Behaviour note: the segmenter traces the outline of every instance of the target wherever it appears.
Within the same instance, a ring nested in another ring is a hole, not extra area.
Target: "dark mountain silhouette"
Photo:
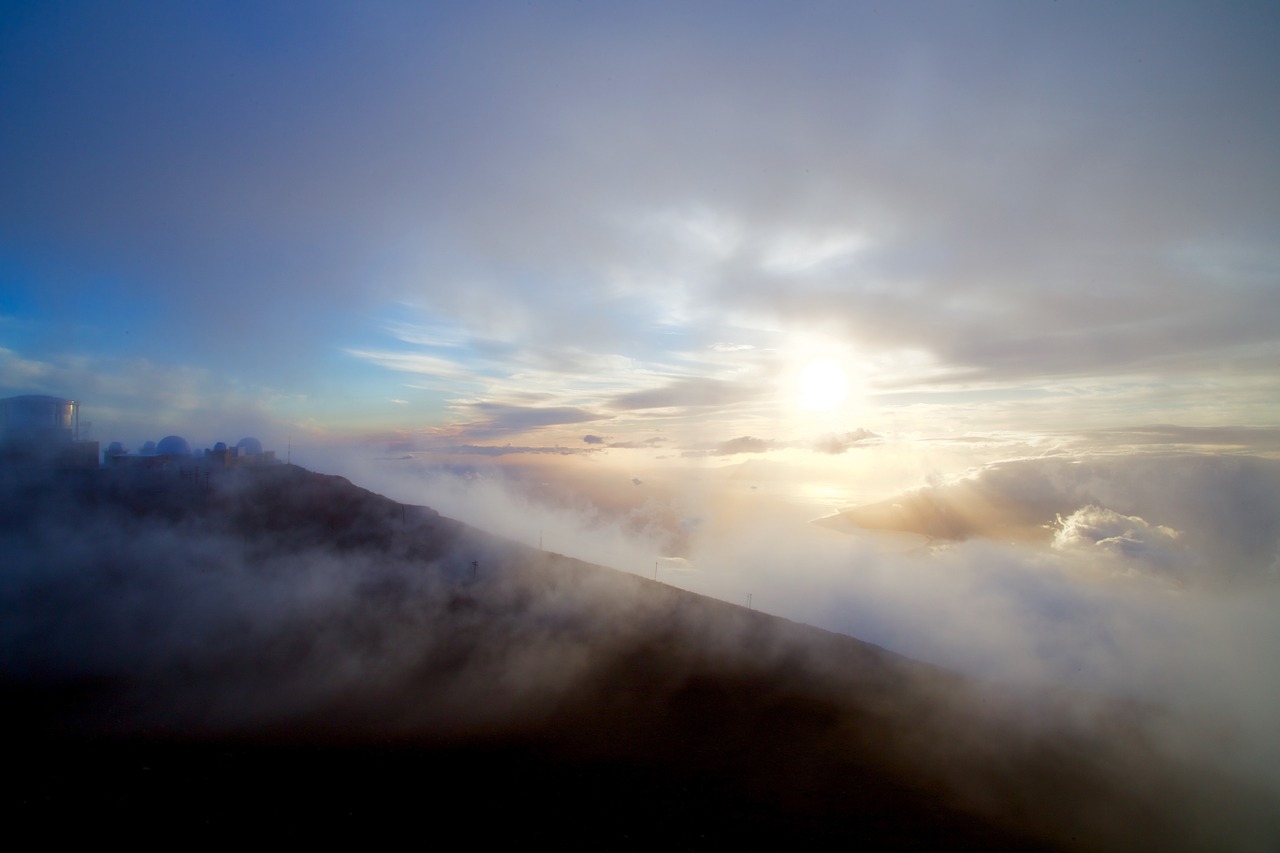
[[[554,844],[572,848],[781,849],[843,847],[875,850],[1244,849],[1280,838],[1267,795],[1201,757],[1202,745],[1170,747],[1172,723],[1159,709],[1067,691],[1033,694],[975,682],[869,644],[491,536],[421,507],[404,506],[333,477],[280,465],[219,475],[85,472],[34,477],[6,471],[3,484],[4,648],[0,687],[5,743],[3,812],[10,828],[136,839],[235,837],[262,830],[290,837]]]

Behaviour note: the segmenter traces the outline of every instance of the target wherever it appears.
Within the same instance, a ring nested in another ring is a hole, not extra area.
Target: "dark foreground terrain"
[[[488,536],[421,507],[405,507],[336,478],[280,466],[218,475],[4,474],[0,526],[4,769],[0,817],[47,840],[84,835],[145,841],[179,838],[401,839],[458,844],[543,842],[570,848],[973,850],[1275,849],[1280,828],[1267,793],[1215,763],[1213,743],[1189,742],[1161,710],[1078,694],[1028,695],[976,683],[864,643]]]

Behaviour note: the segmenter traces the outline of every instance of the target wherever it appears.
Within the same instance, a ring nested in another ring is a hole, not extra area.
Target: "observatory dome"
[[[227,446],[225,442],[219,441],[215,443],[214,448],[213,448],[215,452],[221,452],[227,450]]]
[[[244,455],[260,455],[263,451],[262,443],[256,438],[252,437],[244,437],[236,445]]]
[[[181,456],[191,456],[191,450],[189,443],[182,436],[171,435],[161,439],[156,448],[156,453],[160,455]]]
[[[118,441],[114,441],[109,444],[106,452],[110,455],[121,455],[125,453],[122,443]]]
[[[156,453],[156,442],[148,440],[141,446],[140,453],[147,455],[152,455]]]

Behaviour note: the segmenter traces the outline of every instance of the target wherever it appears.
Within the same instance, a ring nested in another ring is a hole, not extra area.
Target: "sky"
[[[0,3],[0,395],[51,394],[79,400],[84,437],[133,449],[176,433],[198,449],[253,434],[280,456],[512,538],[837,631],[980,676],[1066,683],[1156,699],[1234,730],[1241,763],[1257,762],[1280,797],[1276,648],[1280,582],[1280,8],[1273,3],[1160,2],[204,3]],[[857,521],[891,519],[876,535]]]
[[[1035,436],[1148,426],[1277,427],[1280,341],[1280,72],[1273,48],[1280,17],[1271,4],[1085,3],[537,3],[92,3],[4,4],[0,26],[0,394],[49,393],[80,400],[94,439],[134,446],[177,431],[198,447],[258,432],[268,446],[359,441],[409,452],[488,445],[622,455],[628,450],[732,457],[799,447],[833,456],[869,437]]]

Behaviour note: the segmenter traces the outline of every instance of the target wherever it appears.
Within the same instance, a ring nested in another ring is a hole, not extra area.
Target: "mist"
[[[749,490],[715,470],[688,471],[646,493],[609,468],[566,474],[557,490],[552,469],[478,464],[453,470],[427,461],[333,457],[334,464],[387,494],[437,507],[444,513],[517,540],[868,641],[905,655],[990,681],[1026,687],[1063,686],[1160,705],[1195,731],[1212,730],[1228,764],[1266,777],[1271,791],[1280,797],[1279,674],[1271,655],[1280,639],[1277,545],[1280,541],[1280,463],[1261,458],[1180,454],[1022,458],[983,466],[894,495],[880,503],[896,508],[895,529],[864,529],[840,514],[818,525],[812,508]],[[933,529],[940,514],[967,520],[946,539]]]
[[[1098,798],[1112,803],[1079,826],[1082,848],[1155,839],[1192,849],[1209,839],[1242,849],[1264,849],[1277,794],[1276,678],[1267,661],[1275,640],[1275,584],[1265,573],[1237,586],[1178,582],[1132,548],[1081,556],[1085,519],[1064,520],[1048,545],[974,538],[949,543],[898,533],[848,534],[810,523],[806,509],[717,490],[715,476],[643,497],[632,477],[621,497],[587,505],[589,476],[578,470],[558,489],[551,468],[487,468],[477,462],[408,466],[353,457],[376,492],[418,491],[410,507],[335,478],[285,466],[277,478],[142,482],[125,489],[113,480],[6,481],[0,546],[11,557],[0,579],[4,687],[11,690],[86,690],[97,698],[40,720],[39,726],[95,733],[200,738],[270,733],[279,738],[477,738],[551,725],[576,734],[578,750],[606,750],[609,714],[659,720],[686,701],[714,731],[733,703],[695,699],[699,684],[761,684],[859,706],[899,730],[884,765],[939,779],[969,811],[999,816],[1023,796],[1045,826],[1073,826]],[[1109,767],[1096,788],[1054,801],[1005,763],[1044,738]],[[1242,482],[1199,463],[1186,468],[1189,484]],[[887,652],[808,635],[807,623],[876,644]],[[630,748],[650,761],[675,747],[656,734]],[[1149,825],[1125,825],[1139,802],[1160,791]],[[632,575],[599,571],[573,558],[613,564]],[[910,657],[978,678],[970,685]],[[822,749],[863,742],[855,729]]]

